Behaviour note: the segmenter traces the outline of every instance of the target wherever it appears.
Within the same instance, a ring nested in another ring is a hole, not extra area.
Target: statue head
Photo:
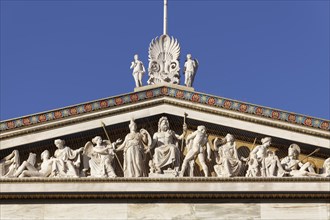
[[[301,151],[299,145],[295,144],[291,144],[288,149],[288,156],[292,156],[293,158],[297,159]]]
[[[135,123],[134,119],[131,119],[130,122],[129,127],[131,132],[132,131],[136,131],[137,127],[136,123]]]
[[[229,142],[233,142],[235,139],[233,135],[228,133],[225,137],[226,141]]]
[[[159,119],[158,126],[158,132],[165,131],[167,131],[169,128],[169,122],[167,118],[168,117],[162,117]]]
[[[41,158],[42,160],[49,159],[50,155],[49,151],[48,150],[44,150],[41,154]]]
[[[187,56],[186,56],[188,60],[192,58],[192,55],[191,54],[187,54]]]
[[[134,56],[134,60],[138,60],[139,59],[138,54],[135,54]]]
[[[60,149],[62,149],[64,147],[65,143],[65,141],[61,139],[56,139],[54,142],[55,146]]]
[[[271,137],[266,137],[261,139],[261,143],[264,145],[269,146],[271,145]]]
[[[93,144],[97,144],[100,145],[103,141],[101,137],[99,136],[97,136],[93,138],[92,141]]]
[[[201,125],[197,127],[197,130],[200,131],[204,134],[206,133],[206,127],[203,125]]]

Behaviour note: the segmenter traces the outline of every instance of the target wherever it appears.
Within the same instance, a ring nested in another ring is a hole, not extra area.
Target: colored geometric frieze
[[[201,93],[174,88],[167,86],[163,86],[143,91],[135,92],[128,94],[111,97],[78,105],[51,111],[44,113],[36,114],[15,119],[2,121],[0,124],[0,131],[6,131],[31,126],[48,122],[90,113],[107,109],[115,108],[119,106],[136,103],[160,97],[170,97],[175,99],[182,100],[207,106],[210,106],[231,111],[239,112],[264,118],[267,118],[275,120],[323,130],[330,130],[330,121],[326,120],[279,110],[242,102],[221,97],[213,96]]]

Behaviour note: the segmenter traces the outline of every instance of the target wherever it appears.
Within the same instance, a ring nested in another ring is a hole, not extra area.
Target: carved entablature
[[[175,84],[179,84],[180,77],[179,73],[180,69],[179,64],[180,46],[177,40],[173,37],[166,35],[162,35],[159,37],[157,37],[151,41],[149,48],[149,65],[148,69],[149,75],[148,84],[170,83]]]

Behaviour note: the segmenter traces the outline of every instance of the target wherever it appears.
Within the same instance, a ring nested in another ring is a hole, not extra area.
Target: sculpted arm
[[[198,131],[194,131],[192,134],[188,135],[187,139],[186,140],[186,141],[188,144],[190,140],[196,137]],[[182,135],[181,134],[181,136],[182,136]],[[181,139],[182,139],[182,138],[181,137]]]
[[[233,148],[234,152],[234,158],[238,160],[239,160],[236,146],[236,143],[234,143],[234,148],[233,146],[234,150]]]
[[[211,147],[208,141],[207,141],[206,146],[207,154],[207,158],[210,162],[211,160]]]
[[[130,70],[131,69],[133,69],[135,65],[135,62],[131,62]]]
[[[128,136],[127,134],[123,143],[117,147],[116,151],[120,151],[123,150],[126,145],[128,137]]]
[[[158,137],[156,132],[153,136],[152,143],[153,144],[151,144],[149,149],[153,149],[156,145],[158,141]]]

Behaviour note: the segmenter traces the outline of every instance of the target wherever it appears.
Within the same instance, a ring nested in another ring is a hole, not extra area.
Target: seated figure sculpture
[[[178,147],[177,142],[183,138],[186,132],[186,126],[183,127],[183,134],[179,136],[174,131],[170,130],[169,126],[169,122],[167,117],[160,117],[158,124],[158,131],[153,136],[153,140],[149,150],[155,148],[153,158],[149,163],[150,167],[150,173],[155,173],[159,174],[163,173],[164,168],[169,165],[173,167],[174,171],[178,173],[180,164],[180,151]]]
[[[180,174],[181,177],[183,177],[186,170],[187,166],[190,161],[194,161],[194,158],[197,154],[200,163],[201,163],[204,174],[206,178],[208,175],[208,168],[205,162],[204,150],[203,148],[206,144],[207,154],[207,158],[210,162],[211,160],[211,148],[208,142],[208,135],[207,135],[205,126],[198,126],[196,131],[189,135],[188,136],[186,140],[188,151],[185,157],[183,162],[182,167]]]
[[[15,174],[15,176],[20,177],[52,177],[53,171],[52,173],[53,163],[53,158],[50,158],[50,154],[48,150],[46,150],[41,153],[41,158],[42,162],[39,169],[35,167],[35,154],[30,154],[28,160],[23,162]]]
[[[14,151],[2,159],[0,161],[0,178],[3,177],[14,177],[14,174],[19,166],[20,162],[20,159],[18,150],[14,150]]]
[[[121,142],[120,138],[114,143],[111,144],[109,140],[102,140],[101,136],[97,136],[92,139],[91,143],[90,141],[86,143],[84,149],[83,154],[89,157],[90,175],[92,177],[107,177],[112,178],[117,176],[115,173],[113,166],[113,162],[115,155],[115,146]]]
[[[284,172],[279,160],[277,156],[272,152],[268,149],[270,147],[271,143],[271,139],[270,137],[266,137],[261,139],[262,144],[257,146],[252,150],[250,154],[250,158],[255,157],[257,158],[259,165],[258,169],[257,176],[266,177],[277,176],[277,173],[280,173],[282,176]]]
[[[227,134],[224,140],[221,140],[221,141],[217,138],[215,139],[214,144],[215,150],[219,152],[218,153],[216,160],[217,165],[214,166],[214,169],[217,174],[217,176],[222,177],[229,177],[238,176],[241,168],[241,164],[242,164],[238,157],[237,152],[235,140],[233,135],[229,134]],[[218,146],[220,142],[221,146],[219,148]]]
[[[79,177],[79,169],[81,160],[80,158],[80,154],[83,150],[83,148],[80,148],[76,150],[72,150],[69,146],[65,146],[65,141],[60,139],[56,139],[54,142],[55,145],[58,149],[54,152],[53,167],[54,176],[57,177]]]
[[[309,162],[304,163],[299,160],[298,158],[301,151],[299,145],[295,144],[291,144],[288,149],[288,156],[287,156],[281,160],[281,163],[284,169],[288,172],[290,176],[298,177],[309,176],[318,176],[318,174],[316,174],[314,169],[311,163]]]

